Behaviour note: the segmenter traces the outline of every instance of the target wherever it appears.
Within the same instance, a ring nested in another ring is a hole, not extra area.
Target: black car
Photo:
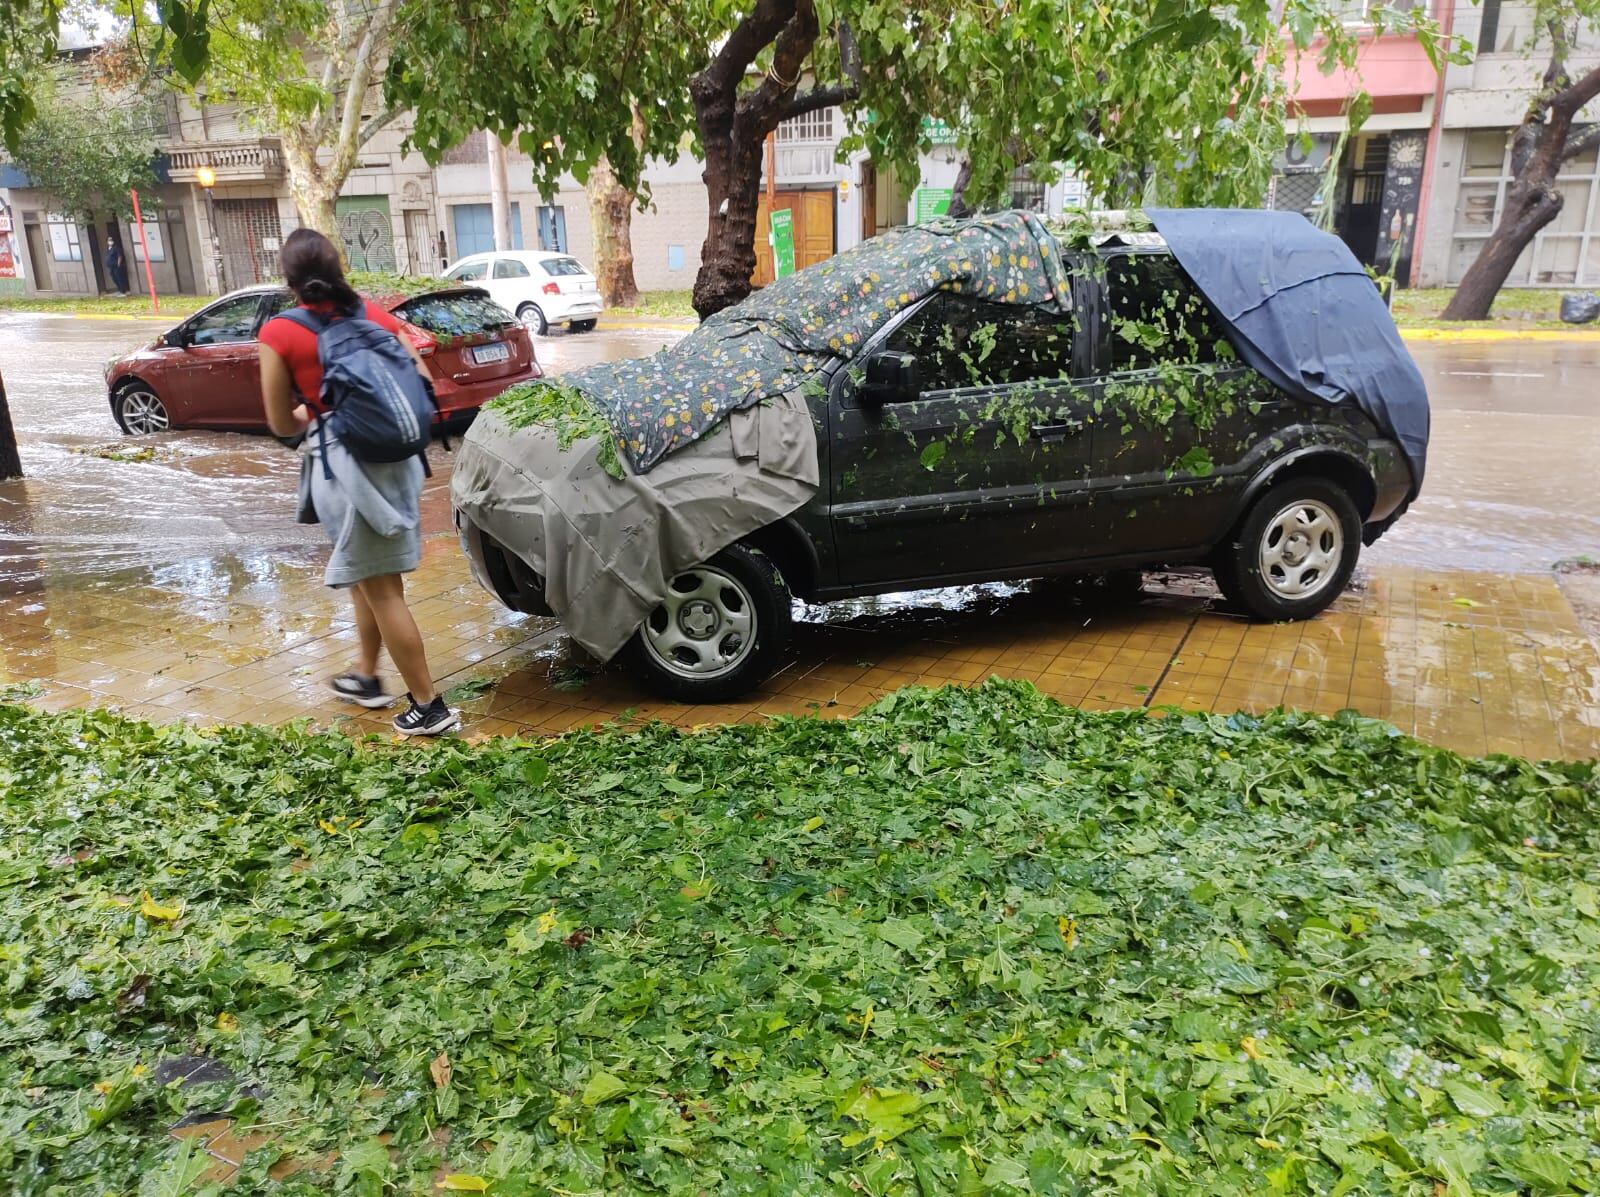
[[[1293,399],[1236,359],[1221,325],[1173,256],[1156,241],[1067,254],[1073,296],[1069,315],[937,291],[887,320],[850,363],[836,362],[812,397],[823,483],[813,502],[677,577],[666,600],[636,633],[625,654],[657,691],[682,700],[721,701],[758,685],[774,666],[788,632],[791,596],[821,602],[904,590],[1071,573],[1106,573],[1151,565],[1207,564],[1233,606],[1263,620],[1307,619],[1324,609],[1346,586],[1364,541],[1407,502],[1413,477],[1400,447],[1352,403],[1326,404]],[[527,566],[470,524],[462,531],[480,574],[512,608],[545,612]]]

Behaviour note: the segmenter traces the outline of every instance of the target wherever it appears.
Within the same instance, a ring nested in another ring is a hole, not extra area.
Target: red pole
[[[137,191],[130,189],[135,219],[147,283],[154,313],[159,315],[159,305],[151,267],[150,258]]]

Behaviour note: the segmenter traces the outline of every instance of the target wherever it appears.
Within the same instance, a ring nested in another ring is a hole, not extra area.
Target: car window
[[[437,336],[455,337],[476,335],[499,330],[516,323],[512,315],[485,295],[443,293],[423,295],[409,300],[394,311],[396,316]]]
[[[480,261],[459,265],[446,276],[455,280],[466,281],[474,281],[484,279],[487,269],[487,262]]]
[[[1113,255],[1106,263],[1106,281],[1111,317],[1110,368],[1112,372],[1152,368],[1166,362],[1190,364],[1215,362],[1233,357],[1215,315],[1176,261],[1168,254]]]
[[[542,268],[547,275],[556,276],[565,276],[582,275],[587,273],[586,269],[576,259],[567,257],[544,260],[541,264]]]
[[[266,318],[269,319],[286,311],[297,305],[297,300],[292,292],[285,290],[272,293],[268,297],[266,309]]]
[[[1070,314],[1065,316],[1022,305],[993,303],[941,292],[892,333],[884,348],[916,355],[923,391],[1053,380],[1071,376],[1075,324]]]
[[[254,338],[262,297],[258,292],[225,301],[199,314],[188,322],[187,327],[189,344],[198,346],[248,342]]]
[[[531,276],[528,267],[521,261],[509,258],[502,258],[495,262],[493,274],[494,279],[523,278]]]

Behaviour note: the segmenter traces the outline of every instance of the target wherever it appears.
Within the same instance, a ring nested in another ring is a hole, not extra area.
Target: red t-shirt
[[[312,331],[280,315],[269,320],[262,328],[258,341],[276,351],[287,365],[299,395],[314,414],[321,414],[320,400],[322,369],[317,347],[317,337]],[[399,320],[389,312],[365,300],[362,318],[373,322],[399,335],[401,327]],[[335,310],[331,304],[319,305],[301,305],[305,309],[326,316],[335,315]]]

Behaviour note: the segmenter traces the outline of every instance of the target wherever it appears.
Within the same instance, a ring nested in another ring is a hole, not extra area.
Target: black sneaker
[[[338,697],[368,709],[376,709],[389,706],[395,701],[395,697],[387,693],[377,677],[366,677],[352,672],[332,678],[329,684],[331,689]]]
[[[442,695],[438,695],[427,705],[419,705],[408,693],[408,709],[394,718],[393,725],[398,733],[408,736],[433,736],[455,729],[460,725],[459,715],[448,707]]]

